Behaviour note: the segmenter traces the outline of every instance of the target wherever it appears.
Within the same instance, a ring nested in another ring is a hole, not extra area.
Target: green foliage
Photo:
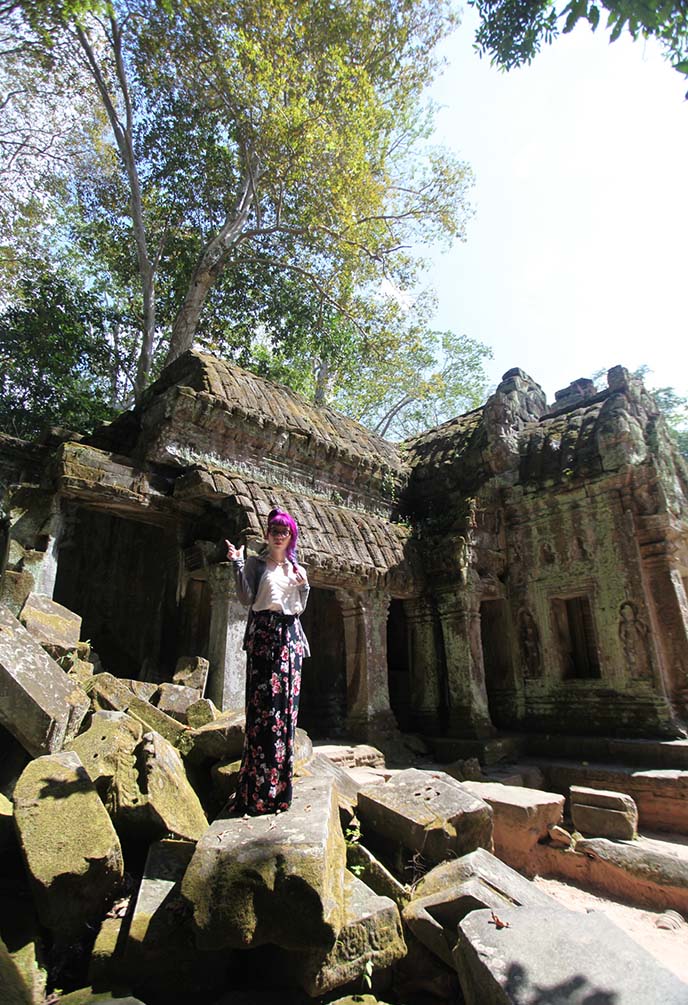
[[[405,338],[399,345],[381,353],[373,353],[360,360],[359,367],[345,376],[335,398],[335,405],[384,436],[399,440],[408,438],[479,405],[483,399],[486,381],[482,362],[492,354],[487,347],[467,336],[446,332],[429,331],[424,325],[410,326]]]
[[[28,80],[48,82],[31,106],[49,108],[45,94],[52,88],[55,115],[47,120],[48,133],[78,93],[85,107],[71,126],[72,144],[61,136],[56,159],[47,154],[32,177],[43,193],[48,187],[72,226],[72,240],[126,293],[126,310],[140,313],[141,347],[136,385],[139,392],[155,367],[156,347],[171,359],[195,343],[266,369],[265,340],[273,351],[284,332],[275,307],[288,301],[287,316],[299,312],[289,284],[313,310],[299,325],[298,338],[325,349],[310,355],[336,363],[344,343],[371,341],[371,292],[386,277],[404,289],[413,285],[419,265],[405,250],[411,243],[463,237],[469,175],[466,166],[428,145],[430,119],[421,97],[437,66],[436,45],[455,24],[447,0],[244,0],[116,0],[108,6],[77,0],[54,3],[25,0],[11,7],[12,28],[19,30],[24,83],[13,100],[17,138],[26,134]],[[250,317],[263,313],[271,318],[249,334],[247,317],[239,311],[248,276],[252,284]],[[316,381],[306,364],[296,382],[302,387]],[[286,356],[275,368],[294,379],[294,370]],[[33,144],[31,167],[38,165],[40,144]]]
[[[488,54],[494,63],[508,70],[531,61],[539,51],[543,42],[550,43],[561,31],[568,33],[581,21],[587,21],[594,31],[601,22],[602,15],[606,13],[606,28],[613,43],[626,30],[633,39],[654,37],[658,40],[675,69],[688,76],[688,7],[684,0],[654,4],[644,0],[572,0],[561,8],[550,0],[469,0],[470,5],[477,8],[481,21],[476,38],[476,46],[481,54]]]
[[[0,428],[12,435],[27,437],[35,435],[48,425],[60,425],[79,430],[84,430],[112,417],[116,408],[117,387],[113,385],[113,349],[108,345],[107,334],[113,325],[113,317],[94,292],[83,289],[74,278],[64,273],[35,272],[23,276],[18,282],[16,299],[0,313]]]

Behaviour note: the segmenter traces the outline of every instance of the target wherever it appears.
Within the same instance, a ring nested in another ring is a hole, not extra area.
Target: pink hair
[[[268,515],[267,526],[268,534],[271,526],[275,525],[284,527],[290,531],[290,537],[286,552],[287,559],[291,562],[295,572],[297,571],[296,549],[296,545],[299,533],[297,524],[293,517],[287,512],[278,507],[271,510]]]

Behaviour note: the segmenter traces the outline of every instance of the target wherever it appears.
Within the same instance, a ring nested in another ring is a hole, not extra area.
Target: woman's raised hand
[[[227,556],[230,561],[238,560],[243,561],[244,557],[244,545],[237,549],[229,540],[224,540],[227,547]]]

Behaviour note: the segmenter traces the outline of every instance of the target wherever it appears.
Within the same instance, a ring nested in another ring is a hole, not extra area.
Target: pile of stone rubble
[[[244,733],[241,711],[219,713],[203,695],[208,664],[198,657],[180,661],[172,684],[117,679],[101,669],[88,644],[80,641],[80,619],[43,596],[30,596],[18,620],[0,606],[0,1001],[5,1005],[124,1003],[230,1005],[317,1002],[461,1003],[473,1005],[599,1001],[623,1005],[686,1005],[688,988],[601,915],[571,914],[492,852],[524,862],[537,845],[556,847],[564,797],[543,793],[504,800],[495,783],[463,782],[435,769],[388,771],[374,747],[318,748],[299,730],[293,806],[288,813],[262,817],[238,817],[223,809],[235,783]],[[579,819],[597,819],[606,805],[582,790],[576,795]],[[614,802],[610,809],[632,823],[632,807]]]

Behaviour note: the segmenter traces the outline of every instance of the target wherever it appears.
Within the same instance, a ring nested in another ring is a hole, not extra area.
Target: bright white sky
[[[477,213],[469,223],[467,242],[433,256],[431,280],[440,296],[436,327],[465,333],[490,345],[495,356],[486,369],[492,385],[512,366],[520,366],[542,385],[549,399],[575,379],[621,362],[631,370],[646,362],[652,369],[647,386],[671,386],[688,395],[688,269],[688,109],[686,80],[662,59],[658,46],[623,38],[610,45],[602,26],[594,35],[584,26],[546,46],[530,66],[503,74],[472,51],[476,15],[469,8],[459,30],[443,48],[448,65],[432,96],[442,107],[437,117],[437,139],[471,165],[477,179],[472,198]]]

